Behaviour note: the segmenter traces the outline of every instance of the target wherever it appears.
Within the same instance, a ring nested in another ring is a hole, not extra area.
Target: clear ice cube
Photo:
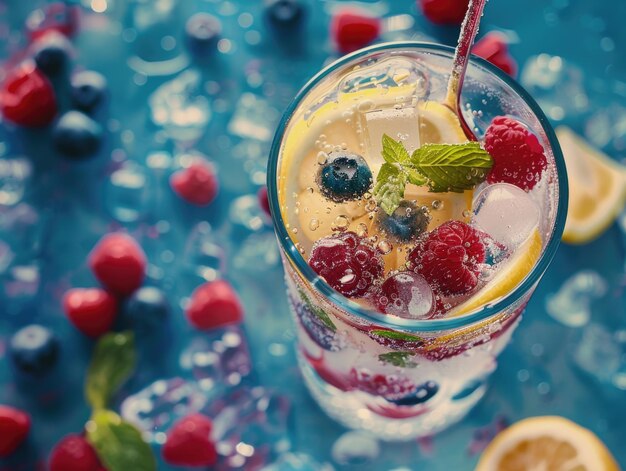
[[[275,234],[274,232],[264,232],[252,234],[244,240],[234,258],[233,265],[237,270],[248,272],[262,272],[275,267],[280,263],[280,255]]]
[[[213,417],[213,437],[217,442],[216,447],[221,459],[216,469],[220,470],[242,469],[253,471],[258,470],[290,450],[291,444],[289,425],[291,410],[290,401],[284,396],[261,387],[249,388],[240,388],[214,402],[207,413]]]
[[[183,271],[193,279],[188,281],[193,281],[192,286],[207,281],[212,281],[222,276],[226,270],[226,253],[223,247],[218,243],[210,225],[206,222],[200,222],[192,230],[186,242],[183,257]]]
[[[138,220],[141,215],[141,208],[145,208],[148,194],[147,187],[147,177],[144,169],[133,162],[125,162],[122,166],[111,174],[110,179],[107,186],[105,199],[108,211],[117,220],[121,222],[133,222]]]
[[[474,222],[476,226],[494,239],[512,250],[517,247],[528,238],[532,231],[538,226],[540,215],[539,207],[531,197],[523,190],[513,185],[505,183],[498,183],[488,186],[476,197],[473,205],[475,209]]]
[[[366,148],[365,151],[368,162],[374,174],[378,172],[384,161],[382,157],[382,138],[385,133],[393,139],[402,141],[409,153],[416,149],[420,146],[419,133],[419,118],[417,110],[413,107],[406,107],[397,109],[395,108],[371,111],[364,113],[364,121],[363,125],[366,133],[365,144]]]
[[[192,70],[186,70],[171,80],[163,84],[154,91],[148,100],[153,123],[164,130],[172,139],[185,142],[192,142],[198,139],[203,133],[211,118],[211,107],[203,89],[201,76],[199,72]]]
[[[551,56],[547,54],[539,54],[528,59],[521,71],[521,82],[524,86],[538,102],[549,117],[556,121],[560,121],[566,116],[570,119],[587,111],[589,107],[589,100],[584,85],[584,76],[582,70],[570,64],[559,56]]]
[[[546,310],[549,315],[557,321],[569,327],[580,327],[585,325],[589,322],[591,315],[591,303],[595,300],[604,297],[608,290],[608,285],[605,279],[596,272],[591,270],[582,270],[569,278],[562,284],[557,293],[549,295],[546,300]]]
[[[244,195],[237,198],[231,203],[229,211],[229,218],[233,225],[245,228],[250,231],[260,231],[264,226],[264,214],[258,203],[258,199],[256,195]]]
[[[601,382],[613,382],[614,376],[620,372],[620,367],[626,362],[624,356],[624,349],[626,346],[626,342],[622,342],[610,331],[606,328],[598,324],[589,324],[584,329],[581,338],[576,347],[573,358],[576,365],[584,371],[597,379]]]
[[[122,403],[120,408],[122,417],[139,428],[149,440],[158,443],[164,443],[165,433],[174,422],[187,415],[202,410],[207,402],[206,392],[201,391],[195,383],[187,381],[179,377],[157,380],[138,392],[127,397]]]
[[[378,457],[380,453],[380,446],[376,438],[366,432],[358,431],[349,431],[340,436],[335,442],[332,447],[331,453],[333,458],[338,464],[345,465],[363,465],[372,461]]]
[[[233,116],[228,125],[228,130],[231,134],[247,139],[253,139],[264,142],[270,141],[274,133],[275,125],[279,116],[277,110],[271,107],[266,99],[251,93],[243,93],[235,106]]]

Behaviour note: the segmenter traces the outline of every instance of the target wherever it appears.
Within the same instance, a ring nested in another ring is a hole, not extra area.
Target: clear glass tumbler
[[[287,110],[277,131],[269,160],[268,183],[270,203],[285,270],[288,297],[297,330],[299,362],[305,382],[313,396],[328,415],[348,427],[367,430],[386,440],[404,440],[435,433],[461,419],[484,394],[488,377],[495,370],[497,356],[507,344],[531,295],[557,249],[564,225],[567,208],[567,186],[565,166],[554,132],[537,104],[513,79],[484,60],[474,57],[469,65],[462,96],[463,111],[478,136],[482,135],[494,116],[508,115],[525,123],[539,138],[548,159],[548,173],[539,197],[541,209],[539,228],[543,244],[542,253],[526,277],[507,294],[463,316],[423,320],[413,320],[381,314],[367,309],[336,292],[310,268],[302,254],[290,211],[298,210],[290,202],[291,183],[302,176],[298,163],[285,158],[285,147],[300,143],[317,110],[357,97],[356,112],[371,111],[371,103],[363,103],[364,95],[389,94],[398,102],[408,99],[396,83],[411,83],[413,98],[443,101],[454,49],[439,45],[411,42],[379,44],[345,56],[324,69],[305,85]]]

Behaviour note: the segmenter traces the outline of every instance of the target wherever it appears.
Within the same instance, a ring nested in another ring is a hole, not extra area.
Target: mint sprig
[[[131,424],[125,421],[117,413],[107,410],[96,410],[86,428],[87,438],[96,450],[98,456],[108,471],[156,471],[157,463],[152,449],[142,438],[140,431]]]
[[[417,149],[410,155],[402,143],[384,134],[382,138],[382,156],[385,161],[378,174],[373,193],[374,198],[387,214],[391,215],[404,197],[405,186],[408,182],[418,186],[428,185],[430,192],[461,192],[471,189],[480,182],[484,181],[493,164],[491,156],[476,142],[470,142],[462,144],[427,144]]]
[[[86,399],[93,409],[102,409],[106,408],[112,396],[117,392],[119,388],[134,372],[136,361],[136,354],[134,344],[134,334],[130,331],[119,333],[110,333],[103,336],[98,342],[95,347],[91,363],[88,370],[85,388]]]

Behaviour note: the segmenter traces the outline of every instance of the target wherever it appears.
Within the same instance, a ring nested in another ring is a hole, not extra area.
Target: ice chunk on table
[[[496,183],[485,188],[476,198],[474,204],[475,211],[474,222],[477,227],[508,248],[513,250],[528,238],[533,230],[538,226],[540,214],[539,207],[531,197],[523,190],[513,185],[505,183]]]
[[[583,270],[578,272],[566,280],[558,291],[558,292],[549,296],[546,301],[546,309],[549,315],[560,323],[570,327],[580,327],[588,323],[591,315],[591,302],[604,296],[608,290],[608,286],[606,280],[596,272],[591,270]]]

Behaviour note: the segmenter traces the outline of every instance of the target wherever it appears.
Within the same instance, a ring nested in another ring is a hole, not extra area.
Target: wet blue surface
[[[255,192],[264,181],[264,169],[270,139],[280,114],[302,84],[336,54],[328,38],[329,11],[341,2],[309,1],[305,29],[279,37],[263,25],[260,2],[164,0],[151,2],[84,1],[82,30],[74,39],[76,68],[95,69],[107,78],[110,95],[96,117],[108,130],[98,157],[79,164],[63,160],[51,150],[49,130],[29,131],[0,126],[0,152],[5,160],[24,156],[32,168],[21,198],[0,207],[0,239],[15,255],[6,268],[0,264],[0,402],[24,408],[32,414],[34,424],[30,440],[12,459],[0,463],[0,469],[34,469],[33,461],[44,460],[53,444],[66,434],[80,431],[90,414],[81,392],[92,344],[68,323],[61,310],[59,298],[69,286],[98,286],[84,259],[102,233],[124,227],[141,243],[149,258],[148,283],[163,288],[172,307],[165,327],[138,335],[140,361],[137,373],[118,396],[117,404],[158,379],[180,376],[192,382],[215,374],[208,370],[189,368],[184,359],[189,347],[204,350],[224,333],[202,334],[192,330],[183,319],[181,305],[202,280],[192,268],[203,265],[205,277],[224,276],[238,289],[246,309],[245,333],[254,370],[242,379],[242,385],[266,387],[289,399],[293,407],[287,420],[285,404],[277,398],[274,434],[265,432],[239,407],[239,432],[256,452],[240,469],[253,469],[253,459],[270,460],[288,447],[341,469],[472,470],[485,437],[504,423],[535,415],[555,414],[567,416],[596,432],[609,446],[622,466],[626,466],[626,273],[626,234],[615,225],[596,241],[583,247],[562,246],[533,298],[511,345],[503,354],[486,396],[464,421],[430,440],[403,444],[381,444],[379,455],[355,466],[334,462],[330,449],[345,430],[326,418],[308,395],[298,373],[292,346],[293,336],[272,229],[258,207]],[[568,124],[618,160],[626,159],[626,130],[610,123],[626,123],[626,28],[626,5],[612,1],[554,0],[511,1],[493,0],[487,5],[482,32],[498,29],[519,40],[510,50],[521,66],[538,53],[561,56],[567,65],[582,70],[582,76],[566,83],[589,96],[588,104],[572,109],[569,95],[546,108],[556,124]],[[565,327],[547,315],[544,302],[569,276],[583,269],[595,270],[607,281],[608,293],[591,303],[591,321],[621,333],[614,337],[618,368],[604,373],[602,361],[591,375],[574,362],[585,327]],[[51,327],[61,339],[61,359],[56,369],[40,382],[16,381],[6,354],[6,344],[12,332],[33,321]],[[187,134],[152,115],[148,99],[159,86],[178,77],[185,69],[193,72],[185,77],[207,101],[193,102],[211,114],[209,121],[199,120]],[[189,206],[175,196],[166,181],[190,149],[205,154],[218,168],[221,190],[217,200],[205,210]],[[186,18],[201,10],[219,17],[223,28],[220,50],[202,64],[188,56],[181,36]],[[416,17],[415,28],[386,35],[386,39],[429,38],[453,44],[457,32],[452,28],[436,28],[420,17],[412,0],[363,3],[386,16],[407,13]],[[24,46],[20,33],[27,14],[42,2],[17,2],[0,0],[0,53],[5,59]],[[206,387],[202,393],[209,403],[203,410],[218,417],[226,387]],[[555,99],[563,81],[556,88],[542,92],[544,98]],[[262,453],[267,440],[284,444]],[[159,7],[173,9],[160,17],[153,12]],[[555,106],[569,110],[563,120]],[[209,244],[209,250],[199,254],[196,247]],[[269,411],[261,423],[272,421]],[[132,182],[120,189],[119,180]]]

